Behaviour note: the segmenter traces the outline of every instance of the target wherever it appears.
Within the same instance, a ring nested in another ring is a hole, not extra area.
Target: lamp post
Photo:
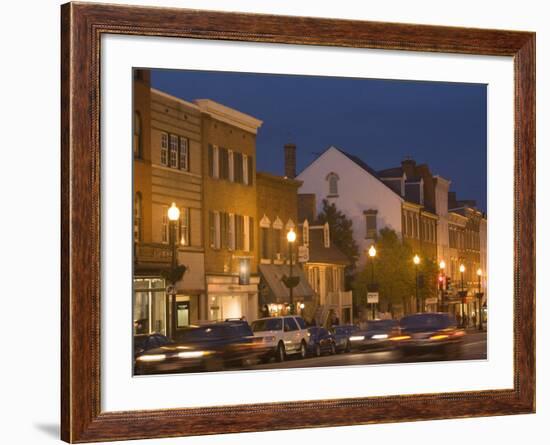
[[[171,298],[171,309],[170,326],[167,332],[171,336],[173,335],[174,331],[176,311],[176,292],[175,285],[176,287],[175,273],[177,266],[177,236],[176,232],[177,228],[177,223],[179,219],[180,215],[179,209],[174,202],[168,210],[169,228],[169,240],[171,247],[171,267],[170,292],[167,292],[167,313],[169,313],[170,303]]]
[[[440,296],[439,305],[439,309],[440,313],[442,311],[444,296],[444,290],[445,270],[446,264],[444,260],[441,260],[439,264],[440,274],[439,278]]]
[[[421,310],[421,305],[419,300],[418,291],[418,266],[420,262],[420,257],[416,254],[413,258],[413,262],[415,266],[415,293],[417,309],[417,312],[423,312],[423,310]]]
[[[293,282],[293,246],[296,239],[296,234],[292,228],[288,231],[287,236],[289,255],[289,286],[288,284],[289,289],[289,293],[291,313],[292,314],[294,313],[293,294],[294,283]]]
[[[465,297],[464,290],[464,276],[465,268],[464,264],[460,264],[459,271],[460,269],[461,279],[461,323],[462,327],[465,327],[464,312]]]
[[[371,245],[368,251],[369,256],[371,259],[371,288],[373,292],[375,291],[374,274],[374,260],[376,256],[377,252],[375,246]],[[373,321],[376,317],[375,309],[376,307],[376,303],[372,303],[372,313]]]
[[[479,330],[481,331],[483,330],[482,321],[482,304],[481,306],[482,301],[482,297],[483,295],[481,291],[481,283],[482,269],[478,267],[477,271],[478,283],[478,295],[477,293],[478,299],[479,319]]]

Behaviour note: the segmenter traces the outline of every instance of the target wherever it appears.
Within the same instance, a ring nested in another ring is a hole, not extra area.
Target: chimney
[[[285,177],[292,179],[296,178],[296,145],[289,143],[284,145],[284,151],[285,173]]]

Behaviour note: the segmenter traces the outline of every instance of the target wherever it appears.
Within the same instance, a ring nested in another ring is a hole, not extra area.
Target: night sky
[[[433,174],[438,174],[452,181],[451,190],[456,191],[458,199],[475,199],[480,209],[486,211],[487,180],[486,175],[487,124],[486,85],[438,82],[423,82],[312,76],[302,76],[196,71],[152,70],[152,87],[189,101],[200,98],[208,98],[263,120],[257,136],[257,170],[283,175],[283,145],[290,141],[297,145],[297,172],[301,171],[320,153],[332,145],[359,157],[376,170],[398,166],[405,157],[411,157],[419,163],[428,163]]]

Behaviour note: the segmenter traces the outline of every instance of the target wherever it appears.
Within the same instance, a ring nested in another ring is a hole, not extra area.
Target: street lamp
[[[482,323],[482,297],[483,295],[481,291],[481,285],[482,269],[478,267],[477,271],[478,281],[478,295],[477,293],[478,299],[479,319],[479,328],[480,332],[483,328]]]
[[[374,260],[376,256],[377,252],[375,246],[371,245],[368,251],[368,254],[371,259],[371,288],[373,292],[375,292],[374,275]],[[376,307],[376,303],[372,303],[372,313],[373,321],[376,317],[375,309]]]
[[[415,266],[415,293],[417,308],[417,312],[422,312],[420,303],[418,295],[418,266],[420,262],[420,258],[416,253],[413,258],[413,262]]]
[[[174,202],[168,210],[169,228],[169,240],[171,247],[171,259],[170,290],[167,294],[167,310],[170,306],[170,297],[171,299],[172,317],[170,317],[170,328],[166,330],[170,337],[173,333],[175,324],[176,298],[176,278],[175,280],[177,265],[177,238],[176,233],[177,225],[180,215],[180,211]]]
[[[289,289],[289,293],[291,313],[295,312],[294,311],[293,296],[293,289],[296,284],[294,284],[293,271],[293,246],[296,240],[296,234],[291,227],[287,234],[288,247],[289,253],[289,279],[287,285]]]
[[[465,326],[464,313],[465,296],[464,291],[464,276],[465,268],[464,264],[460,264],[459,270],[461,275],[461,324],[463,328]]]
[[[439,282],[440,291],[439,310],[440,311],[442,310],[444,297],[444,290],[445,270],[446,264],[444,260],[441,260],[439,264],[440,271]]]

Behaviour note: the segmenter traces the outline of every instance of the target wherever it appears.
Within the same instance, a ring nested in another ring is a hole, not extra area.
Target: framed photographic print
[[[62,439],[70,443],[527,413],[535,411],[535,37],[534,33],[159,8],[70,3],[62,5]]]

